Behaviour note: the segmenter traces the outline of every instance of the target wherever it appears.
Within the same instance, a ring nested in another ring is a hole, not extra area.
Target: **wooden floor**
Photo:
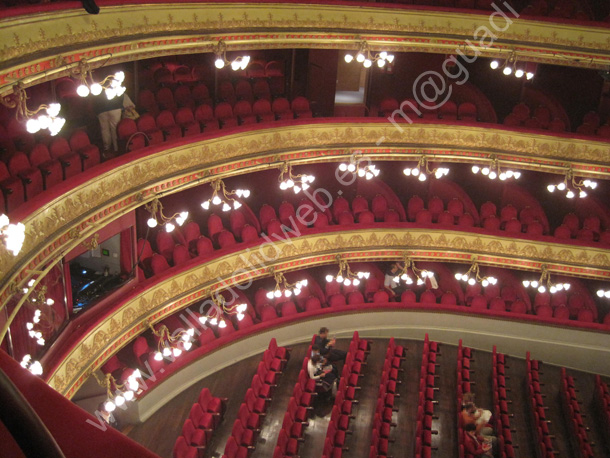
[[[127,435],[164,458],[171,458],[174,440],[181,434],[182,425],[203,387],[208,387],[214,395],[229,398],[224,421],[216,431],[206,454],[207,457],[221,457],[242,400],[261,359],[261,354],[247,359],[205,378],[176,397],[144,423],[133,427]],[[439,433],[433,437],[433,457],[438,458],[457,458],[456,391],[457,347],[442,344],[439,359],[436,399],[433,427]],[[407,347],[407,356],[403,364],[402,380],[393,420],[399,425],[393,429],[389,455],[396,458],[413,456],[419,377],[423,342],[396,340]],[[346,444],[350,449],[343,455],[348,458],[368,458],[372,424],[385,353],[388,339],[375,339],[361,378],[361,389],[358,394],[359,404],[354,407],[355,418],[350,425],[353,434],[349,436]],[[257,443],[251,458],[270,458],[273,453],[286,409],[307,349],[307,343],[292,347],[292,355],[276,389]],[[528,404],[525,387],[526,364],[524,360],[510,357],[507,364],[508,385],[510,389],[513,434],[517,445],[517,458],[533,458],[535,454],[528,413]],[[555,435],[555,444],[561,458],[577,458],[571,447],[567,426],[559,404],[560,368],[544,364],[541,377],[552,431]],[[591,441],[597,444],[594,448],[597,458],[610,457],[600,430],[596,407],[593,402],[594,378],[591,374],[568,371],[575,378]],[[298,455],[303,458],[321,458],[332,403],[316,402]],[[472,368],[477,405],[492,408],[492,394],[491,381],[492,365],[491,352],[474,351]],[[347,348],[348,340],[338,342],[338,348]]]

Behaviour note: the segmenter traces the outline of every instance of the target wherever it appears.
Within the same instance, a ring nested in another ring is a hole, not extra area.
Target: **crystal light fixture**
[[[57,135],[65,123],[65,119],[58,116],[62,106],[58,103],[43,104],[34,110],[30,110],[27,106],[28,97],[22,83],[18,83],[13,88],[13,97],[0,97],[0,102],[8,108],[16,108],[15,114],[17,121],[25,122],[27,131],[33,134],[44,129],[48,129],[51,136]]]
[[[577,180],[574,175],[573,169],[570,167],[566,169],[564,180],[557,184],[551,184],[547,186],[547,190],[552,193],[556,191],[566,192],[566,198],[571,199],[578,195],[579,198],[584,198],[588,195],[584,188],[595,189],[597,186],[597,182],[587,179],[581,180]]]
[[[347,260],[342,259],[340,255],[337,255],[336,258],[339,263],[339,272],[335,275],[327,275],[325,279],[328,283],[335,281],[344,285],[345,286],[349,286],[353,284],[354,286],[358,286],[363,279],[367,279],[371,276],[369,272],[361,272],[361,271],[354,273],[351,269]]]
[[[247,303],[240,303],[229,306],[226,302],[226,299],[220,294],[217,292],[210,295],[210,299],[215,306],[212,311],[205,316],[201,316],[199,320],[202,325],[209,323],[213,325],[218,325],[222,328],[226,327],[226,323],[223,318],[219,320],[220,313],[224,313],[230,315],[235,315],[238,321],[243,320],[247,307]]]
[[[497,285],[497,279],[492,276],[481,276],[478,261],[474,258],[471,266],[466,273],[456,273],[455,277],[458,281],[462,281],[466,282],[471,286],[480,281],[483,287],[487,287],[489,285]]]
[[[476,174],[480,173],[485,176],[491,180],[495,180],[496,178],[502,181],[513,178],[515,179],[519,179],[521,175],[521,172],[507,169],[501,170],[499,161],[497,159],[493,154],[490,158],[491,160],[488,165],[473,165],[471,169],[472,173]]]
[[[227,192],[225,184],[220,178],[211,182],[211,185],[213,189],[212,197],[201,203],[201,207],[205,210],[209,210],[213,206],[221,206],[223,212],[227,212],[232,209],[236,210],[241,207],[242,204],[231,196],[235,195],[239,198],[248,198],[251,192],[247,189],[238,189]]]
[[[174,222],[180,226],[182,226],[190,214],[186,211],[180,212],[175,214],[170,217],[165,216],[163,212],[163,205],[158,198],[154,198],[151,202],[145,205],[145,209],[150,212],[151,216],[147,221],[148,227],[153,228],[157,227],[160,224],[164,224],[166,232],[172,232],[175,228]]]
[[[610,290],[599,289],[597,292],[597,296],[601,298],[606,298],[610,299]]]
[[[42,375],[43,371],[42,365],[39,361],[33,360],[30,354],[26,354],[23,358],[20,364],[23,368],[28,369],[32,374],[37,375]]]
[[[529,280],[525,280],[522,282],[524,287],[531,287],[536,289],[540,293],[550,292],[552,294],[562,290],[569,290],[570,286],[570,283],[558,283],[556,284],[551,281],[550,273],[547,265],[541,265],[541,275],[539,279],[531,281]]]
[[[388,63],[392,63],[394,59],[394,55],[384,51],[373,54],[370,50],[367,41],[363,41],[359,43],[359,49],[356,56],[349,53],[346,54],[344,58],[346,63],[351,63],[355,59],[359,63],[360,63],[366,68],[370,68],[375,62],[381,68],[385,66]]]
[[[215,50],[216,57],[215,62],[215,67],[220,70],[229,64],[234,71],[241,70],[245,70],[248,65],[251,57],[247,55],[239,56],[231,61],[228,60],[226,56],[226,43],[222,40],[220,40]]]
[[[104,408],[108,413],[113,412],[116,408],[125,405],[126,402],[133,401],[139,389],[139,384],[138,379],[142,377],[139,369],[136,369],[128,378],[124,384],[119,383],[111,374],[105,374],[105,379],[100,379],[95,372],[91,372],[100,386],[106,389],[107,400],[104,403]]]
[[[421,269],[415,266],[413,259],[407,254],[405,254],[403,260],[403,264],[400,271],[396,275],[393,279],[394,282],[399,283],[402,281],[408,285],[412,285],[414,281],[409,275],[411,272],[415,278],[415,282],[418,286],[425,284],[425,280],[428,278],[433,278],[435,274],[431,271],[425,269]]]
[[[267,299],[278,299],[282,297],[288,298],[292,296],[298,296],[301,292],[303,287],[307,286],[309,280],[305,279],[292,283],[288,282],[284,275],[280,272],[275,272],[272,268],[272,270],[276,284],[273,290],[268,291],[266,295]]]
[[[281,165],[281,172],[278,178],[280,190],[294,189],[293,190],[296,195],[302,190],[307,190],[315,179],[315,176],[303,174],[295,175],[292,172],[292,166],[285,162]]]
[[[169,358],[177,358],[182,354],[183,350],[188,352],[192,347],[192,341],[195,331],[193,327],[179,332],[174,335],[172,335],[166,325],[161,325],[157,330],[149,321],[145,321],[156,337],[158,337],[158,350],[154,355],[154,359],[157,361],[161,361],[164,357]]]
[[[74,77],[78,78],[80,83],[76,91],[80,97],[86,97],[91,94],[95,96],[100,94],[104,91],[108,101],[125,93],[126,89],[122,84],[125,78],[124,72],[120,71],[106,77],[100,82],[95,82],[89,65],[87,61],[84,59],[79,62],[79,66],[71,73]]]
[[[402,172],[407,176],[412,176],[417,177],[419,181],[426,181],[427,178],[432,175],[439,179],[448,174],[450,170],[447,168],[440,167],[430,170],[427,157],[421,156],[418,162],[416,167],[412,168],[407,167]]]
[[[517,54],[513,51],[507,59],[501,64],[499,60],[495,59],[490,62],[490,68],[494,70],[500,69],[505,76],[513,75],[517,78],[522,78],[524,75],[528,81],[535,77],[535,64],[531,62],[527,62],[519,64],[517,60]]]
[[[342,172],[348,172],[356,175],[361,178],[368,180],[378,176],[381,172],[376,167],[368,158],[364,156],[362,152],[354,152],[350,157],[349,162],[340,164],[338,169]]]
[[[0,217],[0,239],[4,242],[4,246],[15,256],[19,253],[23,245],[25,238],[25,226],[21,223],[11,224],[8,216],[1,214]]]

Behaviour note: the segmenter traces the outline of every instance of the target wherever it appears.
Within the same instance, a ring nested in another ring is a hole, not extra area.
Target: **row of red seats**
[[[6,158],[6,162],[0,162],[0,187],[2,194],[0,201],[0,213],[6,213],[14,210],[23,203],[55,185],[76,175],[100,163],[101,158],[99,148],[91,144],[87,135],[84,131],[78,130],[71,135],[69,143],[64,137],[58,137],[52,140],[50,144],[40,143],[28,145],[29,150],[28,154],[18,151],[13,152]],[[33,136],[28,137],[33,140]]]
[[[537,456],[543,458],[554,458],[555,454],[555,448],[553,444],[553,437],[549,430],[549,425],[550,421],[546,420],[546,413],[547,407],[545,407],[541,390],[540,375],[539,369],[542,363],[537,360],[531,360],[529,351],[526,353],[527,375],[527,380],[526,380],[528,396],[530,400],[532,423],[537,450]]]
[[[372,433],[371,438],[371,445],[369,451],[369,458],[375,458],[388,456],[389,444],[394,441],[390,437],[392,427],[396,427],[397,423],[393,421],[393,414],[399,410],[395,407],[395,399],[399,398],[398,388],[402,381],[400,375],[402,362],[405,358],[406,352],[406,348],[396,344],[392,336],[387,348],[377,401],[377,407],[374,416]]]
[[[317,396],[315,381],[307,377],[307,366],[312,349],[312,345],[310,345],[303,360],[298,382],[294,386],[291,398],[289,400],[288,406],[283,418],[282,427],[278,436],[277,444],[274,450],[273,458],[280,458],[293,456],[298,453],[299,444],[304,441],[304,433],[305,429],[308,425],[309,412],[313,410],[312,404],[315,396]]]
[[[237,102],[233,108],[228,102],[220,102],[214,108],[207,104],[198,105],[194,110],[190,107],[183,107],[176,109],[175,114],[170,110],[164,109],[153,115],[155,110],[142,114],[137,121],[127,118],[121,120],[117,127],[117,136],[121,144],[120,152],[127,152],[168,141],[174,141],[181,138],[238,126],[278,120],[311,118],[312,114],[308,100],[304,97],[297,97],[291,103],[285,98],[278,98],[271,104],[268,100],[262,99],[258,100],[252,104],[248,101],[244,100]]]
[[[598,407],[600,413],[600,417],[602,421],[602,428],[603,434],[607,442],[610,440],[610,391],[608,387],[608,384],[603,381],[600,375],[595,375],[595,383],[594,402]]]
[[[196,403],[192,405],[189,416],[184,422],[181,435],[176,439],[173,450],[173,458],[202,458],[213,433],[218,427],[222,420],[225,412],[227,399],[212,396],[208,388],[204,387],[201,392]]]
[[[424,341],[420,374],[419,391],[419,395],[416,424],[415,447],[415,458],[431,458],[433,449],[432,444],[432,435],[438,434],[438,431],[432,429],[434,416],[434,405],[439,403],[434,398],[434,393],[440,389],[436,386],[436,379],[437,357],[440,356],[440,347],[438,343],[434,341],[430,341],[428,334],[426,333]]]
[[[265,352],[251,383],[247,391],[239,411],[239,416],[234,422],[231,435],[225,447],[223,458],[246,458],[255,448],[261,425],[273,396],[273,390],[278,384],[279,378],[289,358],[289,351],[284,347],[278,347],[276,342],[274,338]]]
[[[152,74],[152,81],[159,87],[169,87],[179,84],[185,85],[213,79],[215,69],[208,65],[194,65],[191,69],[188,65],[180,64],[173,66],[160,63],[159,66],[151,68],[149,72],[144,71],[141,80],[141,86],[146,86]],[[232,75],[243,77],[260,79],[267,78],[282,78],[284,75],[284,62],[280,61],[266,61],[259,59],[254,59],[248,65],[244,71],[233,71]]]
[[[551,111],[548,107],[540,105],[532,112],[529,106],[522,102],[513,107],[511,112],[504,120],[504,125],[513,127],[520,126],[532,129],[542,129],[554,132],[562,132],[566,131],[566,124],[559,118],[550,119],[552,116]]]
[[[576,132],[583,135],[587,135],[591,136],[596,135],[600,137],[606,138],[610,138],[610,125],[607,121],[605,124],[601,125],[601,119],[599,113],[593,111],[589,111],[584,117],[581,125],[577,128]]]
[[[577,398],[574,380],[572,376],[567,375],[565,368],[561,368],[561,381],[560,396],[565,417],[569,425],[570,435],[570,440],[573,445],[573,449],[578,451],[576,454],[582,458],[594,458],[593,450],[587,434],[588,428],[584,425],[581,413],[581,405]]]
[[[472,358],[472,349],[464,346],[461,338],[458,343],[457,360],[457,420],[458,446],[459,458],[464,458],[467,456],[464,445],[464,435],[462,411],[463,397],[465,393],[472,393],[471,384],[471,377],[470,370]]]
[[[400,103],[394,98],[385,98],[380,102],[378,115],[381,117],[392,117],[394,112],[402,110],[408,119],[414,121],[420,118],[431,120],[435,119],[456,120],[461,120],[469,122],[477,122],[477,107],[472,102],[463,102],[458,106],[455,102],[450,100],[446,102],[438,108],[433,104],[427,105],[418,103],[415,99],[407,99]],[[397,121],[403,119],[401,114],[393,117]]]
[[[516,445],[513,438],[514,431],[510,426],[510,419],[513,415],[508,413],[508,405],[513,402],[507,399],[506,377],[506,357],[503,353],[498,353],[495,345],[492,354],[492,382],[494,405],[494,416],[496,420],[496,430],[500,454],[500,458],[515,458],[515,451]]]
[[[362,370],[366,363],[366,359],[370,349],[370,342],[364,339],[360,339],[359,333],[355,331],[351,341],[341,375],[341,381],[336,394],[333,409],[335,412],[335,417],[329,423],[325,440],[322,457],[325,458],[341,458],[344,451],[349,449],[345,446],[346,440],[346,436],[349,430],[349,420],[356,417],[353,413],[353,406],[360,403],[356,398],[356,394],[360,387],[360,377],[363,377]]]

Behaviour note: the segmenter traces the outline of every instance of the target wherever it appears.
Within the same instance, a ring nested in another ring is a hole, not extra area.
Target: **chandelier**
[[[373,54],[370,50],[366,41],[359,42],[359,49],[355,57],[355,60],[360,63],[366,68],[370,68],[375,61],[380,68],[384,67],[386,63],[392,63],[395,55],[389,54],[385,51]],[[350,63],[354,60],[354,56],[349,53],[345,55],[345,62]]]
[[[595,189],[597,186],[597,182],[588,179],[582,180],[577,180],[571,167],[566,170],[564,180],[557,184],[551,184],[547,186],[547,190],[552,193],[556,190],[561,191],[566,191],[566,198],[571,199],[575,197],[577,192],[580,199],[581,198],[586,198],[587,192],[583,189],[586,188]]]
[[[527,63],[519,65],[517,62],[517,57],[515,52],[513,51],[508,58],[504,62],[501,66],[500,61],[494,59],[490,62],[490,66],[493,70],[500,69],[505,76],[509,76],[513,73],[516,78],[522,78],[525,74],[526,80],[531,80],[534,76],[533,67],[532,69],[530,63]]]
[[[126,402],[134,400],[139,387],[138,378],[142,378],[139,369],[136,369],[128,378],[124,384],[120,384],[111,374],[106,374],[104,379],[102,381],[93,371],[92,374],[100,386],[106,389],[107,400],[104,403],[104,409],[109,413],[113,411],[118,407],[123,406]]]
[[[430,170],[428,163],[428,159],[424,156],[421,156],[416,167],[412,168],[404,168],[403,173],[407,176],[413,176],[418,177],[419,181],[426,181],[429,175],[434,175],[437,180],[448,174],[450,170],[446,168],[441,167]]]
[[[26,328],[30,337],[36,340],[37,344],[42,346],[45,344],[45,340],[40,329],[42,312],[38,307],[35,311],[31,322],[26,322]],[[27,300],[31,305],[45,304],[48,306],[52,306],[55,301],[51,298],[46,298],[47,286],[42,286],[34,296],[28,296]],[[23,291],[27,294],[28,289],[26,287]],[[34,282],[33,278],[30,283]]]
[[[183,351],[189,351],[192,347],[192,341],[195,331],[193,327],[186,330],[181,331],[174,335],[172,335],[166,325],[161,325],[157,330],[148,320],[147,322],[149,327],[158,339],[158,350],[154,355],[154,359],[157,361],[161,361],[164,357],[169,358],[176,358],[180,356]]]
[[[519,179],[521,175],[521,172],[507,169],[503,171],[501,170],[499,162],[495,156],[492,156],[490,164],[485,166],[473,165],[472,168],[472,173],[476,174],[480,173],[485,176],[491,180],[498,178],[502,181],[512,178]]]
[[[497,285],[497,279],[492,276],[481,276],[478,263],[475,258],[472,263],[471,267],[469,269],[466,273],[456,273],[455,277],[458,281],[462,281],[466,282],[471,286],[478,282],[480,282],[484,288],[490,285]]]
[[[281,190],[286,190],[292,188],[297,195],[301,190],[307,190],[310,186],[309,182],[310,184],[315,180],[315,176],[303,174],[295,175],[292,172],[292,166],[285,162],[281,167],[281,172],[278,178],[279,183],[280,182],[279,186]]]
[[[533,281],[525,280],[522,282],[524,287],[531,287],[537,289],[539,293],[545,293],[547,290],[552,294],[562,290],[566,290],[566,291],[570,289],[570,283],[558,283],[556,284],[551,281],[551,277],[547,265],[541,265],[541,275],[539,279]]]
[[[606,290],[600,289],[597,292],[597,296],[601,298],[610,298],[610,290]]]
[[[76,91],[80,97],[86,97],[90,94],[96,96],[100,94],[103,90],[108,100],[109,100],[122,95],[127,89],[121,85],[125,78],[124,72],[120,71],[112,75],[109,75],[99,83],[94,81],[91,70],[87,61],[83,59],[79,63],[78,70],[73,72],[73,76],[78,78],[80,83]]]
[[[42,375],[43,371],[42,366],[40,362],[36,360],[32,360],[31,354],[26,354],[22,359],[20,365],[24,368],[28,370],[35,375]]]
[[[212,312],[208,313],[208,315],[199,317],[199,320],[202,325],[209,323],[214,326],[217,325],[221,328],[226,328],[226,321],[219,316],[223,313],[230,315],[236,315],[239,322],[244,319],[247,308],[247,303],[241,303],[230,306],[227,305],[226,300],[223,296],[217,293],[216,295],[212,294],[210,295],[210,299],[215,307],[214,307]]]
[[[226,43],[222,40],[220,40],[214,52],[216,53],[215,68],[221,69],[228,65],[230,65],[233,71],[241,70],[245,70],[248,65],[251,57],[247,55],[243,56],[239,56],[233,60],[229,61],[226,56]]]
[[[339,262],[339,269],[338,273],[334,276],[329,274],[325,278],[328,283],[335,281],[341,283],[345,286],[353,285],[357,287],[362,279],[367,279],[371,276],[369,272],[362,272],[360,271],[356,273],[352,272],[352,271],[347,261],[341,258],[338,254],[336,260]]]
[[[273,290],[267,292],[266,297],[269,299],[279,298],[283,296],[287,298],[291,297],[294,294],[296,297],[300,294],[303,287],[307,286],[308,280],[304,279],[296,282],[297,283],[289,283],[285,277],[281,272],[277,272],[273,271],[274,277],[276,284]]]
[[[205,210],[210,209],[210,204],[216,206],[222,205],[222,211],[227,212],[232,209],[236,210],[241,207],[242,204],[230,196],[236,195],[239,198],[248,198],[250,194],[249,189],[240,189],[229,191],[227,191],[223,180],[218,179],[211,182],[211,185],[213,189],[213,193],[211,198],[201,203],[201,207]]]
[[[421,269],[416,267],[413,260],[409,255],[405,255],[403,259],[403,265],[400,272],[399,271],[393,279],[394,282],[399,283],[402,281],[409,285],[414,283],[413,279],[409,275],[409,270],[415,276],[417,285],[420,286],[424,284],[426,278],[430,278],[434,277],[434,272],[425,269]]]
[[[0,214],[0,239],[3,240],[6,249],[11,252],[15,256],[19,253],[23,245],[25,238],[25,226],[21,223],[11,224],[9,218],[4,214]]]
[[[65,123],[65,119],[58,116],[62,106],[58,103],[43,104],[34,110],[30,110],[27,106],[28,97],[22,83],[18,83],[13,88],[13,93],[15,97],[13,99],[0,97],[0,102],[8,108],[16,108],[16,120],[22,122],[26,121],[26,130],[33,134],[42,129],[48,129],[51,136],[57,135]]]
[[[149,204],[145,204],[145,209],[152,215],[147,221],[148,227],[153,228],[157,227],[160,224],[164,224],[166,232],[170,233],[175,229],[175,225],[171,222],[174,221],[180,226],[182,226],[190,214],[186,211],[180,212],[175,214],[170,217],[165,216],[163,212],[163,205],[158,198],[154,198]]]
[[[338,169],[342,172],[348,172],[356,175],[361,178],[368,180],[378,176],[380,172],[376,167],[368,158],[364,156],[362,152],[356,152],[350,156],[350,161],[347,163],[341,163]]]

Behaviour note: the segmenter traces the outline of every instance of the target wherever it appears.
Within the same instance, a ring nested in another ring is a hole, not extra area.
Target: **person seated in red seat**
[[[483,436],[477,435],[475,424],[469,423],[464,426],[465,435],[464,436],[464,446],[466,453],[478,458],[487,457],[492,457],[492,445]]]
[[[461,414],[463,423],[465,425],[470,423],[475,424],[477,434],[480,434],[485,437],[494,437],[494,432],[493,428],[489,423],[492,414],[491,411],[477,407],[474,401],[475,397],[474,393],[469,392],[464,394],[462,402],[462,410]]]
[[[335,363],[340,361],[344,363],[348,352],[334,348],[336,342],[336,338],[329,339],[329,331],[327,327],[323,327],[319,329],[319,334],[315,337],[314,346],[317,346],[320,350],[320,355],[327,359],[331,363]]]
[[[402,266],[397,262],[392,262],[385,273],[384,282],[384,286],[387,291],[395,297],[401,297],[402,293],[406,290],[406,286],[399,281],[396,281],[401,270]]]
[[[310,378],[316,381],[316,392],[323,394],[331,393],[333,397],[336,395],[337,389],[337,378],[333,371],[332,365],[328,364],[327,360],[322,357],[318,354],[314,354],[308,362],[307,367],[308,373]]]

